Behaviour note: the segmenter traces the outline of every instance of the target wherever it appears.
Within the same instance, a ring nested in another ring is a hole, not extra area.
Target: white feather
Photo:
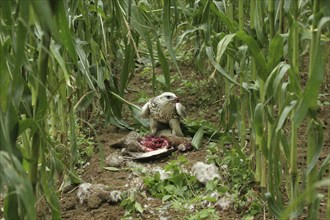
[[[142,107],[141,112],[141,117],[146,118],[148,118],[150,113],[150,111],[149,107],[150,101],[149,101]]]
[[[185,108],[180,102],[178,104],[177,102],[175,106],[176,110],[176,111],[180,117],[185,118],[186,115]]]

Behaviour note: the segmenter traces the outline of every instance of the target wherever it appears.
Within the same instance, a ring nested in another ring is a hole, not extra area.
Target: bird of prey
[[[181,118],[185,117],[185,109],[183,105],[179,101],[178,97],[173,93],[169,92],[165,92],[160,95],[150,99],[142,108],[141,116],[145,118],[150,118],[150,129],[152,134],[156,134],[157,130],[159,129],[161,124],[168,124],[171,129],[172,133],[177,136],[184,136],[181,130],[180,123]]]

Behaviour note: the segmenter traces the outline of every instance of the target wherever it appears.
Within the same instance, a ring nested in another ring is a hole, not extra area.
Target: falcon
[[[169,92],[165,92],[160,95],[150,99],[146,104],[142,107],[141,116],[145,118],[149,118],[150,122],[150,129],[152,134],[156,134],[157,131],[162,124],[168,124],[171,129],[172,133],[177,136],[184,136],[181,130],[180,123],[181,118],[185,117],[185,109],[183,105],[179,101],[178,97],[173,93]]]

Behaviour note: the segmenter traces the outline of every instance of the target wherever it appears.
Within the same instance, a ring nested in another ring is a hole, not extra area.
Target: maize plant
[[[223,100],[219,106],[219,130],[226,132],[237,130],[241,148],[245,147],[247,139],[249,150],[254,162],[254,177],[272,215],[280,219],[297,219],[307,207],[307,219],[318,219],[322,200],[326,200],[327,218],[330,218],[330,184],[329,169],[330,157],[319,160],[324,144],[324,125],[319,115],[318,98],[325,83],[330,47],[330,3],[325,0],[286,1],[282,0],[205,0],[149,1],[63,0],[53,1],[14,0],[0,2],[0,124],[0,190],[4,204],[4,219],[36,219],[35,207],[42,197],[50,204],[53,219],[61,218],[58,188],[81,182],[75,170],[78,160],[78,149],[77,134],[81,126],[93,127],[91,122],[99,117],[104,118],[106,123],[120,128],[133,129],[123,116],[123,105],[128,104],[135,119],[145,126],[139,115],[139,108],[125,100],[130,80],[134,77],[136,64],[143,57],[148,57],[150,64],[151,85],[155,94],[157,85],[157,63],[163,75],[165,90],[172,91],[171,83],[175,76],[171,70],[181,77],[180,61],[188,61],[177,55],[182,50],[193,55],[189,61],[201,75],[217,88],[218,99]],[[306,148],[306,163],[299,166],[298,155],[301,148]],[[305,139],[305,146],[298,140]],[[306,135],[301,138],[301,129]],[[307,81],[302,81],[305,73]]]

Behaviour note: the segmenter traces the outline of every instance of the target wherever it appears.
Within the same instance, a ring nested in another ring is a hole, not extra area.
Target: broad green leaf
[[[166,58],[163,53],[159,40],[158,38],[157,40],[157,46],[158,58],[162,68],[164,77],[165,78],[166,88],[167,91],[170,91],[170,85],[171,83],[170,78],[170,74],[169,65]]]
[[[254,113],[254,118],[253,122],[254,128],[258,136],[262,136],[264,129],[263,123],[264,111],[264,107],[262,103],[258,103],[255,108]]]
[[[176,47],[179,47],[182,43],[183,39],[189,34],[193,33],[197,31],[202,30],[202,29],[197,27],[193,27],[193,28],[186,30],[178,37],[177,36],[176,43]]]
[[[149,128],[149,120],[145,118],[142,118],[141,115],[141,109],[139,108],[137,108],[131,105],[129,105],[129,107],[131,111],[134,118],[135,119],[143,126],[147,128]]]
[[[269,192],[268,191],[265,195],[266,199],[268,203],[268,205],[272,213],[278,218],[280,217],[283,212],[283,208],[278,206],[278,204],[275,199],[273,195]]]
[[[229,76],[226,72],[214,59],[214,55],[212,47],[206,47],[206,53],[210,61],[217,71],[219,71],[220,74],[228,80],[233,83],[239,86],[240,86],[240,84],[236,82],[233,78]]]
[[[37,122],[33,119],[26,119],[24,120],[20,120],[19,123],[19,134],[18,132],[19,136],[21,134],[28,129],[31,129],[31,132],[32,134],[37,130],[38,126]]]
[[[53,55],[60,66],[63,72],[64,77],[67,85],[71,87],[72,87],[71,83],[70,82],[70,76],[67,70],[64,59],[63,58],[59,51],[60,47],[60,46],[55,44],[51,44],[50,48]]]
[[[235,24],[235,21],[231,21],[217,6],[218,5],[213,2],[213,4],[211,4],[210,8],[213,13],[225,24],[228,29],[230,33],[235,33],[238,29],[237,21]],[[200,1],[204,4],[205,4],[205,1]]]
[[[312,142],[308,144],[310,144],[313,146],[314,150],[311,161],[307,164],[306,175],[307,175],[311,172],[312,172],[316,165],[319,160],[320,155],[323,148],[323,139],[324,141],[323,134],[323,126],[320,124],[312,120],[310,125],[308,127],[309,142]]]
[[[155,66],[154,55],[151,38],[149,33],[152,30],[146,22],[147,19],[145,19],[139,9],[136,5],[134,1],[130,1],[131,5],[127,5],[127,1],[121,1],[121,3],[127,14],[130,14],[131,18],[130,20],[131,22],[130,24],[135,31],[140,35],[145,42],[151,59],[152,67],[153,71],[153,75],[155,75]],[[131,53],[138,53],[138,51],[135,51]],[[135,41],[136,45],[138,42],[136,39]],[[129,13],[129,9],[131,10]],[[134,39],[130,39],[128,40],[132,40]],[[134,63],[133,61],[132,66]]]
[[[293,20],[293,24],[291,25],[289,34],[288,43],[288,54],[289,62],[291,66],[291,70],[289,72],[290,83],[290,87],[300,96],[301,88],[299,74],[299,59],[298,55],[299,45],[299,36],[296,36],[299,34],[299,30],[300,30],[298,22],[295,20]]]
[[[1,1],[0,4],[1,16],[3,20],[3,22],[7,25],[12,25],[13,20],[12,17],[12,1]]]
[[[135,202],[134,205],[135,209],[140,213],[144,213],[142,212],[144,211],[140,203],[139,202]]]
[[[170,55],[172,58],[173,62],[177,69],[179,74],[181,75],[181,72],[176,60],[176,58],[172,45],[172,32],[170,26],[170,18],[171,4],[171,0],[166,0],[168,1],[164,1],[163,14],[163,29],[164,33],[165,43]]]
[[[238,31],[235,36],[240,40],[242,40],[248,47],[250,52],[256,63],[257,73],[260,78],[264,81],[265,81],[268,75],[266,62],[264,57],[261,52],[261,50],[258,45],[256,41],[250,36],[248,35],[243,31]]]
[[[68,23],[67,15],[66,13],[67,9],[65,9],[63,0],[57,0],[57,7],[55,12],[55,16],[61,42],[62,42],[65,48],[68,52],[71,58],[74,62],[75,64],[77,61],[77,57],[73,42],[73,37],[69,28]]]
[[[123,64],[122,62],[122,66],[120,74],[120,86],[119,93],[122,97],[124,94],[124,92],[128,84],[129,76],[129,75],[132,70],[132,66],[134,63],[134,58],[132,48],[133,48],[131,44],[129,44],[129,43],[125,45],[125,58]]]
[[[204,6],[203,11],[201,17],[205,31],[205,41],[206,45],[210,45],[211,36],[210,35],[211,30],[210,29],[210,7],[212,0],[207,0],[207,2]]]
[[[162,201],[166,201],[168,200],[173,196],[171,195],[165,195],[164,197],[163,195]]]
[[[195,149],[199,149],[203,139],[204,134],[204,130],[203,127],[200,127],[196,133],[195,134],[191,142],[191,144]]]
[[[96,91],[90,91],[86,93],[79,99],[79,100],[74,107],[74,110],[79,111],[83,111],[87,109],[93,101],[94,100],[95,92]]]
[[[330,21],[330,18],[322,18],[318,24],[317,33],[316,37],[311,40],[316,42],[312,45],[315,45],[315,48],[313,48],[313,57],[310,57],[311,61],[311,65],[309,71],[309,78],[306,87],[300,100],[299,101],[298,107],[296,111],[293,119],[296,124],[299,125],[301,124],[309,108],[316,108],[316,102],[318,94],[318,90],[322,83],[324,78],[324,59],[320,59],[324,54],[324,48],[321,47],[320,40],[320,36],[322,32],[322,29],[325,24]]]
[[[262,97],[262,101],[263,100],[267,99],[268,100],[275,96],[277,92],[278,85],[284,76],[287,71],[288,71],[290,67],[291,66],[287,64],[282,62],[275,67],[269,75],[266,81],[263,89],[266,91],[262,94],[267,97]]]
[[[42,25],[41,26],[47,30],[58,40],[60,39],[59,33],[55,22],[53,18],[53,12],[51,7],[50,6],[50,1],[31,1],[32,4],[35,12],[37,15],[36,17]]]
[[[29,24],[27,23],[29,20],[29,14],[30,10],[25,10],[30,7],[30,1],[22,1],[19,6],[20,16],[22,16],[18,18],[18,23],[16,33],[17,34],[16,39],[15,63],[15,72],[16,72],[20,71],[21,65],[22,65],[25,54],[25,49],[26,39],[28,31],[28,28]]]
[[[79,43],[79,41],[76,45],[76,50],[80,60],[78,62],[78,67],[81,73],[82,73],[86,80],[91,90],[96,90],[93,83],[92,77],[89,70],[90,66],[87,55],[86,54],[82,47],[82,44],[85,42]]]
[[[235,34],[229,34],[225,36],[219,41],[219,42],[217,46],[216,61],[218,63],[220,63],[221,59],[229,44],[235,36]]]
[[[318,179],[322,179],[322,175],[325,174],[323,173],[327,171],[330,165],[330,154],[328,154],[328,155],[321,165],[319,169],[318,175]]]
[[[266,7],[265,2],[263,1],[255,1],[255,7],[254,14],[250,16],[254,16],[254,22],[255,30],[258,42],[262,45],[268,45],[268,38],[267,34],[268,34],[265,28],[265,22],[264,15],[265,17],[264,11]],[[266,47],[268,46],[264,46]]]
[[[286,160],[290,160],[290,146],[287,139],[286,135],[283,130],[282,128],[281,130],[280,130],[278,135],[280,136],[280,143],[283,149],[286,159]]]
[[[283,47],[284,47],[283,43],[284,41],[282,36],[278,34],[276,34],[272,40],[269,47],[269,53],[267,58],[268,62],[267,63],[267,72],[271,72],[274,67],[280,62],[280,60],[283,56]]]
[[[277,218],[280,219],[289,219],[289,217],[297,217],[295,211],[296,207],[303,202],[306,198],[306,196],[316,189],[330,185],[330,178],[326,178],[315,183],[310,187],[309,188],[305,188],[302,192],[300,192],[298,197],[292,202],[290,202],[286,208],[284,210],[282,209],[280,213],[281,215]],[[303,211],[302,209],[301,211]]]
[[[0,151],[0,164],[3,169],[0,169],[0,176],[2,177],[0,180],[1,185],[5,185],[10,186],[9,190],[9,194],[13,195],[15,197],[21,202],[20,206],[15,207],[15,203],[7,203],[11,201],[6,201],[5,207],[8,207],[9,210],[5,210],[5,215],[10,214],[10,215],[16,213],[18,215],[20,211],[22,215],[26,212],[26,219],[36,219],[36,212],[34,208],[30,208],[35,204],[35,198],[31,184],[28,178],[26,178],[26,173],[23,169],[20,162],[15,156],[3,151]]]
[[[289,114],[293,109],[296,106],[297,102],[296,100],[295,100],[290,103],[291,104],[285,107],[280,115],[277,125],[276,130],[276,132],[280,131],[282,129],[283,125]]]
[[[11,96],[9,93],[9,89],[11,85],[11,79],[10,74],[6,65],[6,60],[5,58],[7,54],[7,56],[9,55],[4,52],[8,50],[9,42],[9,37],[4,43],[0,45],[0,79],[1,77],[0,84],[0,112],[4,112],[7,110],[8,106],[9,96]]]
[[[96,65],[96,69],[97,81],[96,80],[99,89],[103,91],[107,90],[106,89],[104,81],[105,81],[105,76],[104,72],[106,71],[104,67],[100,65]]]
[[[277,94],[278,88],[280,84],[281,80],[282,80],[286,73],[286,72],[292,67],[287,64],[285,65],[281,68],[279,73],[276,76],[274,80],[272,88],[273,88],[273,94]]]

